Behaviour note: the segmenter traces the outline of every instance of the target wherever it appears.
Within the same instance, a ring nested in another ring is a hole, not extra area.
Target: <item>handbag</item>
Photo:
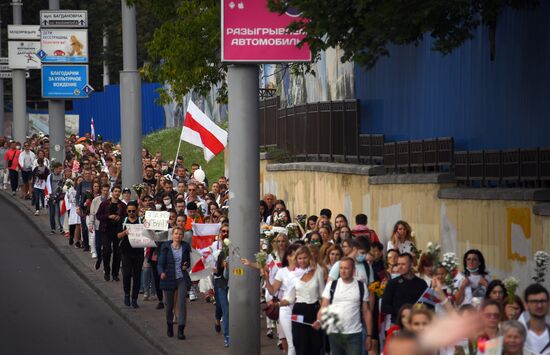
[[[279,310],[280,306],[279,305],[279,301],[277,297],[274,297],[271,304],[267,305],[264,309],[264,312],[266,316],[270,319],[275,321],[279,319]]]

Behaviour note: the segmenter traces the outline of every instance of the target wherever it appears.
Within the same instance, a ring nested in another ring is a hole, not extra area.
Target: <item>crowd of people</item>
[[[549,294],[541,283],[533,283],[520,292],[515,283],[493,278],[485,263],[483,252],[475,249],[467,250],[460,263],[453,253],[443,253],[437,244],[429,244],[424,252],[416,243],[411,226],[405,221],[397,221],[386,246],[369,225],[366,214],[356,214],[353,225],[344,214],[333,215],[331,209],[323,208],[318,215],[292,215],[284,202],[272,194],[266,194],[260,202],[258,218],[260,251],[254,259],[240,259],[242,264],[257,270],[263,281],[261,291],[268,337],[277,338],[280,349],[287,355],[302,354],[480,354],[496,347],[503,354],[550,354]],[[89,253],[97,270],[102,268],[105,282],[118,282],[122,265],[123,303],[137,309],[140,292],[145,300],[157,299],[157,309],[165,309],[167,336],[175,336],[173,325],[177,324],[177,338],[184,339],[187,314],[187,299],[194,301],[200,290],[214,305],[214,330],[224,336],[225,346],[229,346],[229,299],[228,252],[224,240],[229,238],[228,200],[229,180],[223,176],[209,184],[207,178],[195,176],[200,166],[192,163],[188,171],[181,156],[173,162],[165,161],[159,151],[152,154],[142,149],[143,183],[125,187],[121,185],[120,145],[72,136],[66,142],[66,157],[62,163],[49,160],[49,139],[34,135],[22,144],[0,138],[0,186],[31,201],[38,216],[47,207],[52,235],[59,234],[66,238],[68,244]],[[193,282],[190,276],[193,223],[214,223],[220,225],[219,234],[211,247],[215,254],[215,263],[208,282]],[[153,247],[135,249],[129,241],[128,225],[142,223],[146,211],[169,211],[170,239]]]

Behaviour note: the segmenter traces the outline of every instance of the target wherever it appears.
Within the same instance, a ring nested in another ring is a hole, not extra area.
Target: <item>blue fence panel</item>
[[[457,149],[497,149],[519,147],[548,146],[550,101],[550,2],[541,2],[540,7],[534,10],[522,11],[506,10],[499,20],[496,35],[496,60],[490,61],[490,44],[487,28],[479,28],[475,39],[469,41],[449,55],[445,56],[431,50],[433,41],[429,36],[418,46],[395,46],[390,49],[391,57],[381,59],[373,69],[366,72],[357,65],[355,72],[356,97],[361,101],[361,133],[385,134],[387,140],[401,140],[418,139],[442,136],[454,136]]]
[[[115,142],[120,141],[121,134],[120,115],[120,85],[108,85],[103,92],[94,92],[88,99],[82,100],[74,100],[72,114],[80,114],[80,123],[79,134],[82,135],[86,132],[90,132],[90,125],[91,119],[93,116],[96,135],[98,134],[102,135],[104,139]],[[142,85],[142,132],[144,135],[165,127],[165,120],[163,107],[156,102],[159,96],[156,91],[161,85],[157,83],[147,83]]]

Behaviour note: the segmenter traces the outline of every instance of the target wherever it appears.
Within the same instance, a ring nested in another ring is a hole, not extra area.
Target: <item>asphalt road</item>
[[[14,210],[11,206],[0,198],[0,353],[4,355],[13,354],[134,354],[158,354],[157,350],[153,347],[101,300],[69,267],[30,223],[27,217]]]

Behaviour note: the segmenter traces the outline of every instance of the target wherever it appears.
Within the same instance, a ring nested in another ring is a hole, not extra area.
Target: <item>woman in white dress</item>
[[[266,288],[271,295],[281,300],[285,299],[288,293],[294,286],[295,280],[301,278],[308,270],[297,267],[295,260],[295,253],[302,246],[298,244],[291,244],[286,251],[282,263],[282,268],[278,269],[272,284],[270,281],[270,276],[267,267],[264,272],[266,283]],[[292,334],[292,323],[291,319],[293,306],[290,304],[281,304],[278,300],[279,304],[279,323],[278,327],[284,350],[287,355],[296,355]]]

